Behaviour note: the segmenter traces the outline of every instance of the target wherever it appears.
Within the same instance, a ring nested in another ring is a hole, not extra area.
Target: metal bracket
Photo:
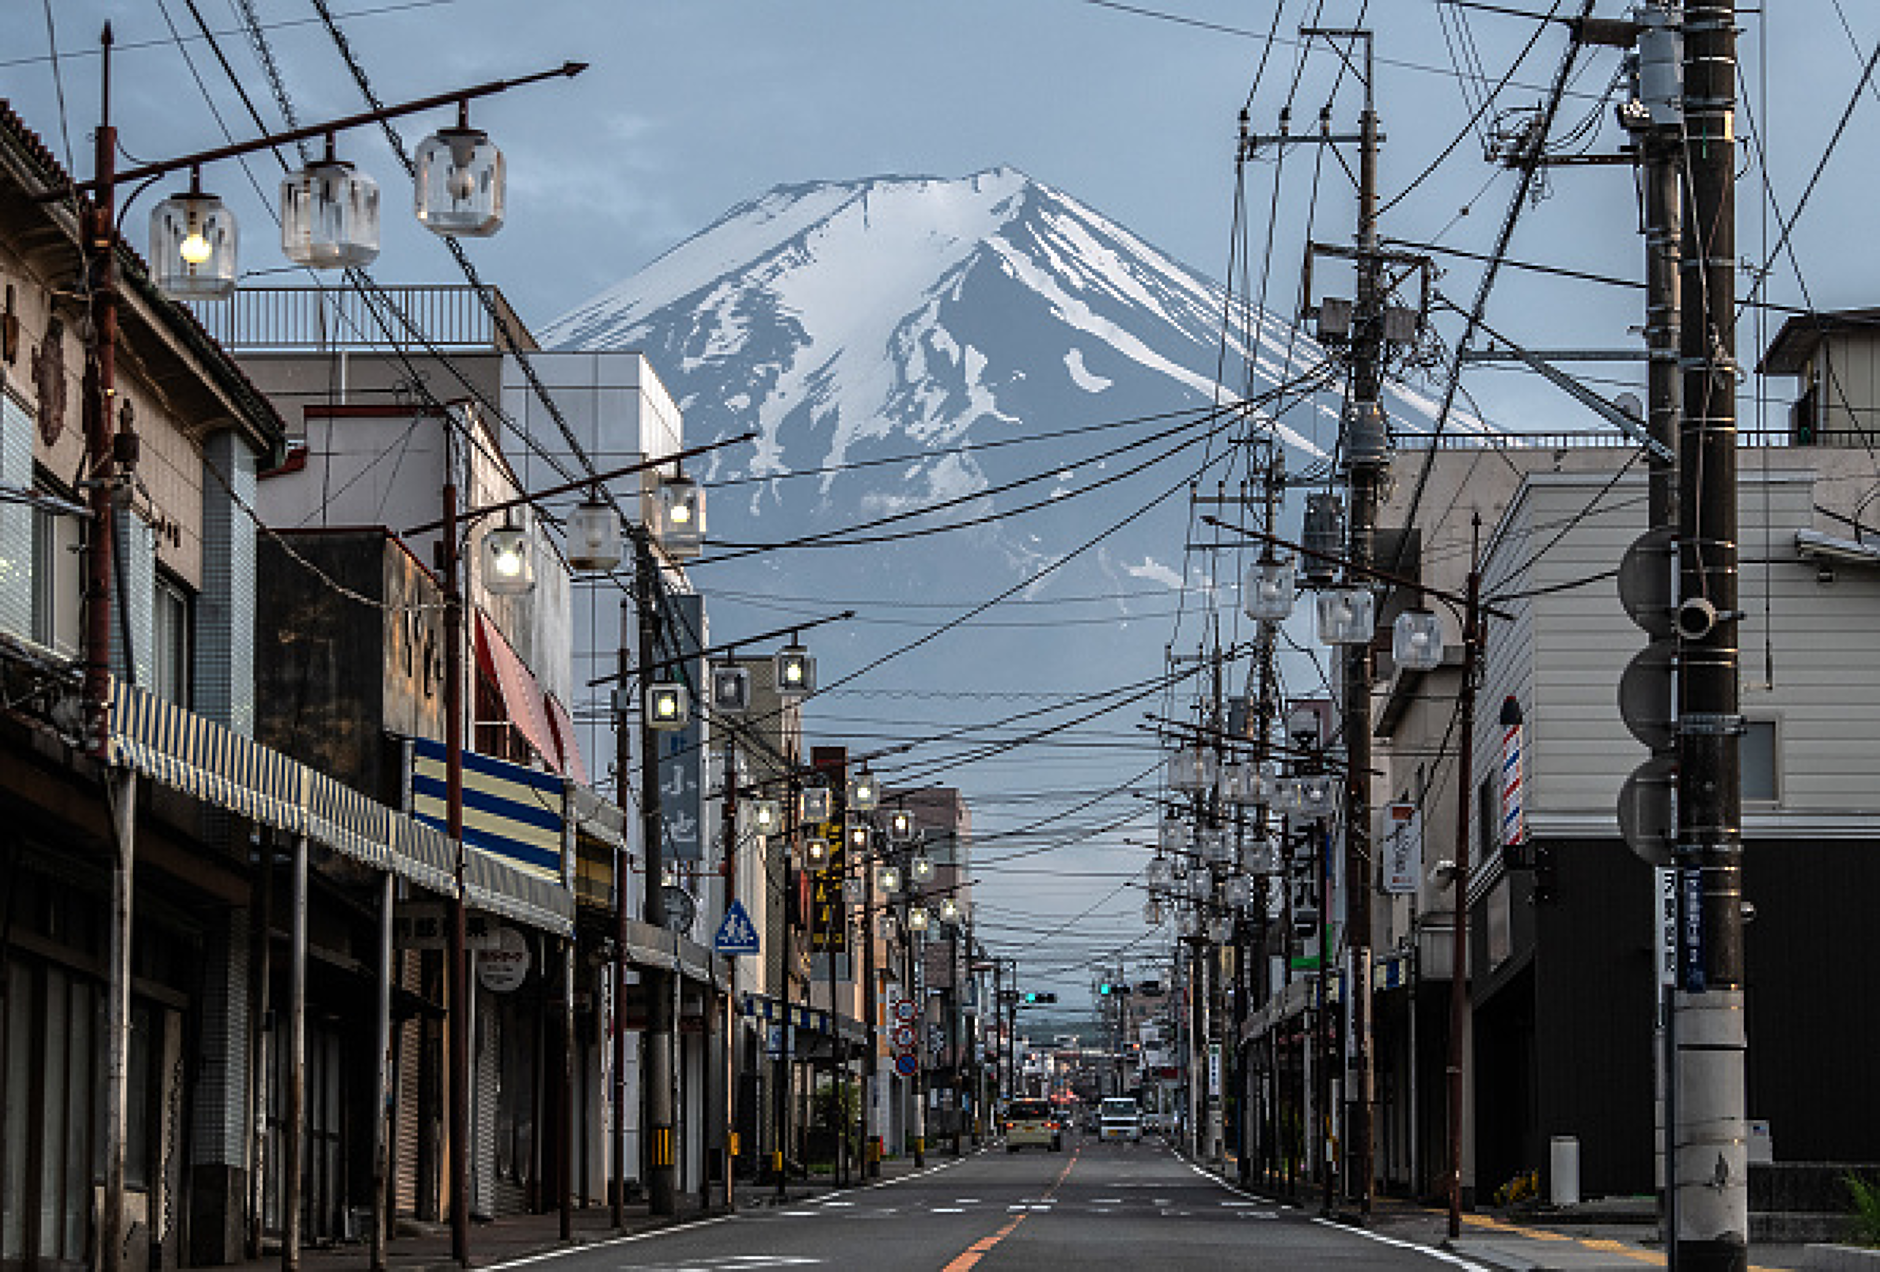
[[[1685,713],[1678,718],[1677,727],[1680,734],[1696,736],[1740,736],[1746,732],[1746,721],[1742,715],[1729,713]]]

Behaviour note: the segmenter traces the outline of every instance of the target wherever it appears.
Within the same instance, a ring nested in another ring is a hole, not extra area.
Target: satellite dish
[[[1618,395],[1613,400],[1614,406],[1621,412],[1631,417],[1642,425],[1646,422],[1643,404],[1636,394],[1627,392]]]
[[[1623,556],[1617,579],[1619,599],[1628,616],[1656,640],[1671,637],[1675,632],[1674,579],[1677,545],[1673,527],[1659,527],[1648,531],[1630,545]]]
[[[1617,809],[1620,831],[1627,844],[1640,859],[1653,866],[1667,866],[1672,863],[1675,834],[1675,806],[1676,766],[1672,756],[1658,756],[1646,761],[1627,778],[1620,792]]]

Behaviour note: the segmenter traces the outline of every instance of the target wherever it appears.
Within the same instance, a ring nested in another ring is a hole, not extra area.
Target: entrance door
[[[95,982],[57,966],[15,960],[6,967],[4,1015],[4,1097],[0,1117],[0,1261],[10,1268],[78,1268],[87,1264],[94,1163],[94,1114],[100,1089],[96,1069],[99,991]]]

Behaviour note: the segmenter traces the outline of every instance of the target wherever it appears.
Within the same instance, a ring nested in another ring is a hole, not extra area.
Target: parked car
[[[1056,1117],[1047,1101],[1032,1099],[1013,1100],[1007,1107],[1003,1125],[1008,1152],[1017,1152],[1020,1148],[1031,1145],[1047,1148],[1051,1151],[1060,1151],[1062,1144],[1062,1136]]]
[[[1114,1097],[1103,1099],[1099,1111],[1101,1140],[1127,1140],[1131,1142],[1140,1142],[1142,1135],[1142,1116],[1135,1101],[1127,1097]]]
[[[1166,1115],[1152,1111],[1142,1114],[1142,1124],[1144,1132],[1155,1133],[1162,1133],[1168,1130]]]

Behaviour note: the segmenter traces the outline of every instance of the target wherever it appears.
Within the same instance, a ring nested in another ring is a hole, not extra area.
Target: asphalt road
[[[530,1261],[542,1272],[739,1272],[817,1267],[992,1272],[1043,1269],[1127,1269],[1131,1272],[1214,1268],[1335,1269],[1475,1267],[1472,1263],[1332,1224],[1238,1193],[1194,1169],[1158,1140],[1119,1145],[1072,1134],[1059,1153],[1030,1149],[1011,1155],[1000,1146],[880,1186],[851,1190],[784,1207],[746,1210],[736,1215]]]

